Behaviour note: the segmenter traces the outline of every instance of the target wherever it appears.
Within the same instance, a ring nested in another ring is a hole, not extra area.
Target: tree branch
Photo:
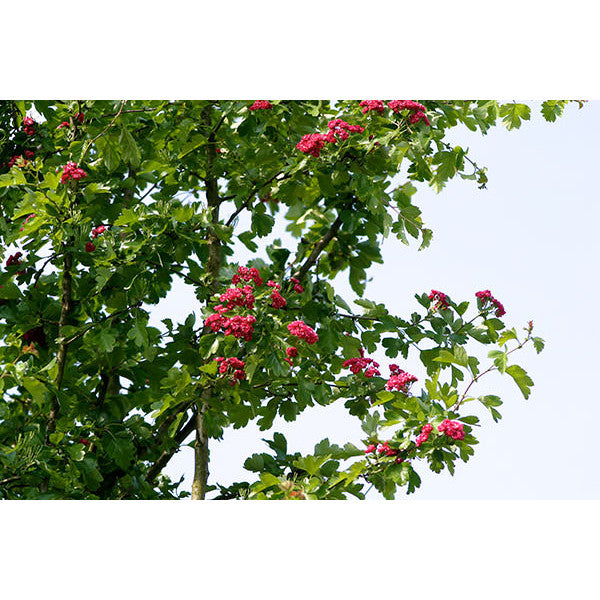
[[[230,226],[238,215],[244,210],[249,207],[251,201],[255,194],[265,187],[271,183],[281,175],[284,176],[278,181],[282,181],[292,176],[289,174],[285,174],[280,171],[271,177],[261,185],[256,185],[241,206],[231,215],[226,223],[226,226]]]
[[[185,440],[194,430],[196,426],[196,414],[195,410],[191,417],[180,431],[174,436],[174,440],[176,443],[171,449],[163,451],[159,457],[149,469],[146,478],[147,482],[151,484],[158,475],[167,464],[174,454],[178,451],[180,446]]]
[[[294,276],[298,279],[302,280],[303,278],[317,261],[321,253],[337,234],[342,224],[341,210],[340,213],[323,237],[318,241],[310,255],[296,272]]]

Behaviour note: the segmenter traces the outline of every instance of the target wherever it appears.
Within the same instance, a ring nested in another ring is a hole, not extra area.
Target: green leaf
[[[543,102],[542,105],[541,112],[545,120],[549,122],[553,122],[562,115],[566,101],[549,100]]]
[[[532,339],[535,350],[538,354],[544,349],[545,345],[545,343],[543,339],[539,337],[533,337]]]
[[[380,416],[378,412],[374,412],[376,413],[366,415],[362,424],[362,428],[365,433],[370,436],[374,435],[377,430],[379,426]]]
[[[131,440],[126,432],[120,432],[116,434],[109,431],[103,436],[102,441],[103,448],[109,457],[120,467],[125,470],[127,469],[134,458],[135,454],[135,448]]]
[[[509,103],[500,106],[499,113],[502,118],[504,124],[509,130],[520,127],[522,120],[530,120],[530,110],[528,106],[524,104],[514,103]]]
[[[134,138],[126,127],[122,127],[121,134],[119,140],[120,145],[123,157],[124,160],[134,168],[139,167],[141,160],[141,156],[139,148]]]
[[[103,479],[101,473],[99,472],[96,460],[90,457],[87,457],[75,463],[82,476],[85,485],[89,490],[94,491],[99,487]]]
[[[526,399],[529,397],[531,388],[534,384],[530,377],[529,377],[524,369],[517,365],[512,365],[506,368],[506,372],[512,377],[519,388],[523,394],[524,398]]]
[[[105,353],[109,353],[112,351],[116,344],[117,339],[115,333],[106,329],[102,329],[99,334],[100,347]]]
[[[494,359],[494,363],[500,372],[500,373],[504,373],[506,369],[507,361],[507,353],[502,351],[493,350],[488,353],[489,358]]]
[[[317,457],[308,455],[309,456],[302,457],[298,459],[293,462],[293,466],[294,466],[307,472],[310,476],[317,474],[321,466],[328,460],[328,456],[321,456]]]
[[[109,172],[115,171],[118,167],[120,163],[120,153],[118,147],[111,142],[107,141],[103,148],[102,155],[104,164]]]
[[[34,377],[25,377],[23,380],[23,385],[32,396],[35,402],[39,404],[44,401],[47,389],[45,385]]]
[[[199,367],[200,371],[212,376],[216,375],[218,369],[218,365],[216,361],[212,361],[208,363]]]
[[[516,331],[514,329],[510,329],[505,331],[499,336],[499,337],[497,341],[498,345],[503,345],[508,341],[512,339],[517,339]]]
[[[252,216],[252,229],[258,237],[263,237],[271,233],[275,222],[273,217],[265,213],[263,215],[259,212],[254,212]]]
[[[262,454],[253,454],[251,457],[247,458],[243,465],[246,470],[254,472],[260,472],[264,467],[264,459]]]
[[[252,252],[254,252],[258,249],[258,245],[253,241],[255,234],[251,231],[247,231],[238,235],[238,239]]]

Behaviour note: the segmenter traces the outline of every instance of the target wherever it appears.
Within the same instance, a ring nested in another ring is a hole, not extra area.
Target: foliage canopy
[[[418,472],[426,464],[436,473],[474,454],[476,417],[465,412],[471,401],[479,401],[499,420],[502,401],[496,395],[473,396],[475,382],[492,369],[510,375],[526,399],[533,383],[511,354],[531,342],[539,353],[544,346],[528,324],[523,334],[503,323],[501,304],[490,295],[457,300],[438,292],[416,294],[421,310],[402,318],[364,296],[368,267],[381,260],[381,238],[391,235],[426,249],[432,237],[414,200],[415,182],[427,182],[438,192],[454,176],[472,180],[483,189],[487,173],[460,147],[446,142],[447,130],[459,124],[484,134],[500,121],[510,130],[531,117],[528,105],[490,101],[423,101],[422,105],[409,101],[280,101],[7,101],[0,103],[0,234],[7,264],[0,274],[0,493],[3,498],[175,498],[187,495],[162,472],[170,458],[192,435],[195,454],[193,497],[246,498],[362,498],[370,484],[392,499],[399,487],[411,493],[421,484]],[[288,450],[285,436],[275,431],[267,442],[269,452],[241,458],[252,480],[225,487],[208,481],[209,443],[229,427],[240,428],[255,420],[263,431],[270,430],[277,414],[291,422],[308,407],[340,402],[363,424],[365,448],[322,440],[308,457]],[[177,277],[192,285],[205,318],[198,323],[192,311],[159,329],[148,324],[150,309],[168,295]],[[336,292],[331,281],[342,272],[348,275],[360,313]],[[396,361],[389,376],[366,356],[379,348]],[[561,115],[566,101],[549,101],[542,104],[542,115],[551,122]],[[472,343],[490,345],[489,363],[483,364],[466,349]],[[241,241],[257,257],[240,265],[232,246]],[[284,222],[295,246],[270,236],[277,221]],[[418,360],[428,377],[417,385],[409,375]],[[407,178],[396,184],[401,167]]]

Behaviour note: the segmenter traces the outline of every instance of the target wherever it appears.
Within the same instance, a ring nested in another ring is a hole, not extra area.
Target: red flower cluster
[[[303,286],[302,286],[297,278],[291,276],[290,280],[294,285],[293,287],[294,291],[298,293],[302,293],[304,290]]]
[[[284,308],[287,304],[287,302],[283,296],[277,290],[273,290],[270,296],[272,303],[272,307],[276,309]]]
[[[293,335],[301,339],[303,339],[310,345],[311,345],[317,342],[319,338],[315,331],[309,326],[302,321],[298,320],[291,323],[287,326],[288,331]]]
[[[25,117],[23,121],[23,125],[24,125],[23,129],[26,135],[31,136],[35,135],[34,121],[33,119],[29,117]]]
[[[68,127],[70,126],[69,122],[65,121],[64,121],[56,128],[58,129],[62,129],[64,127]]]
[[[389,443],[385,441],[382,445],[381,443],[377,449],[377,452],[380,454],[385,453],[386,456],[395,456],[400,452],[396,449],[393,449],[389,447]]]
[[[293,363],[292,359],[296,357],[298,353],[296,347],[291,346],[286,349],[286,351],[287,357],[283,359],[291,365],[293,365]]]
[[[227,359],[223,357],[216,357],[215,361],[219,362],[218,372],[222,375],[224,375],[229,372],[234,379],[229,384],[233,386],[237,381],[245,379],[246,376],[245,371],[245,362],[234,357]]]
[[[364,115],[365,114],[370,111],[375,111],[381,114],[384,110],[384,105],[383,101],[379,100],[364,100],[360,102],[359,106],[364,107],[362,111]]]
[[[438,431],[442,432],[455,440],[463,440],[465,436],[462,423],[445,419],[438,427]]]
[[[431,125],[425,113],[426,107],[419,103],[409,100],[393,100],[388,103],[389,108],[395,112],[406,110],[413,111],[409,118],[410,124],[415,124],[422,120],[428,125]]]
[[[433,310],[442,309],[447,309],[448,307],[447,295],[442,292],[432,289],[430,294],[428,298],[435,301],[435,305],[433,306]]]
[[[328,123],[329,132],[327,141],[331,143],[335,143],[335,136],[342,140],[346,140],[349,136],[349,132],[355,132],[360,133],[364,132],[364,127],[357,125],[351,125],[341,119],[334,119]],[[333,134],[333,138],[329,135]]]
[[[94,244],[90,241],[88,241],[85,245],[85,251],[89,253],[94,251],[96,248]]]
[[[91,233],[91,237],[94,238],[98,237],[98,236],[106,231],[106,228],[103,224],[92,229]]]
[[[225,316],[227,312],[237,307],[250,309],[254,308],[255,299],[251,285],[246,285],[241,288],[234,287],[227,290],[219,298],[223,304],[215,305],[215,313],[207,317],[204,325],[216,333],[223,329],[225,335],[232,335],[237,338],[242,338],[247,341],[251,341],[256,319],[253,315],[244,316],[236,315],[231,317]],[[244,281],[254,283],[258,288],[263,282],[257,269],[240,266],[232,278],[232,284],[238,284]]]
[[[23,226],[27,224],[29,221],[35,217],[35,216],[34,212],[26,217],[23,223]],[[24,231],[24,227],[22,227],[21,226],[20,231]]]
[[[77,165],[75,162],[69,161],[64,168],[63,172],[61,176],[61,183],[65,183],[68,179],[79,180],[87,177],[87,173],[82,169],[77,167]]]
[[[240,315],[235,315],[233,317],[227,318],[227,322],[224,325],[224,335],[232,335],[237,338],[242,338],[246,341],[251,341],[254,330],[253,326],[257,319],[252,314],[245,317]]]
[[[372,453],[376,451],[376,445],[374,444],[369,444],[365,450],[365,454]]]
[[[80,121],[79,122],[79,123],[83,123],[85,119],[85,116],[83,112],[80,112],[75,115],[76,120]]]
[[[248,282],[253,281],[256,286],[261,286],[263,282],[262,278],[260,277],[259,272],[256,268],[248,268],[243,266],[239,266],[237,272],[232,278],[232,284],[237,285],[241,280]]]
[[[418,380],[416,377],[404,371],[394,364],[390,365],[391,374],[385,388],[389,391],[394,390],[405,392],[406,394],[409,384]]]
[[[6,262],[6,267],[13,266],[18,266],[22,264],[20,258],[23,254],[19,250],[16,254],[12,255],[10,255]]]
[[[35,154],[35,152],[31,150],[25,150],[24,153],[25,157],[30,160],[34,158]]]
[[[484,290],[476,293],[476,297],[481,300],[482,307],[484,307],[488,300],[497,308],[495,313],[497,317],[503,316],[506,312],[501,302],[494,298],[489,290]]]
[[[326,136],[319,133],[315,133],[313,134],[309,134],[303,135],[300,141],[297,145],[296,148],[302,152],[318,158],[326,142]]]
[[[254,329],[252,325],[256,322],[256,318],[252,314],[246,317],[238,315],[231,317],[227,317],[222,314],[226,310],[221,307],[222,311],[209,316],[205,321],[205,325],[209,327],[215,333],[223,329],[225,335],[232,335],[237,338],[242,338],[247,341],[251,341]]]
[[[357,125],[351,125],[340,119],[334,119],[328,123],[329,132],[325,134],[315,133],[302,136],[301,141],[297,144],[296,148],[302,152],[318,158],[322,149],[326,143],[336,144],[338,138],[344,140],[349,137],[349,132],[356,132],[361,133],[364,131],[364,127]]]
[[[214,309],[221,312],[231,311],[234,307],[239,307],[251,309],[254,309],[255,298],[253,294],[253,290],[250,285],[246,285],[242,288],[234,287],[226,290],[219,298],[222,303],[227,303],[223,310],[221,304]]]
[[[273,105],[269,102],[265,100],[256,100],[249,108],[250,111],[259,110],[265,110],[272,109]]]
[[[269,287],[273,288],[278,291],[281,290],[281,286],[279,283],[275,282],[272,280],[268,280],[266,285]]]
[[[420,445],[428,440],[429,436],[433,429],[432,425],[428,423],[422,427],[421,432],[417,437],[415,442],[417,447],[421,446]]]
[[[354,375],[362,371],[367,365],[372,364],[364,373],[365,377],[370,378],[376,375],[381,375],[377,367],[379,367],[379,363],[373,361],[373,359],[364,357],[364,350],[360,347],[360,357],[351,358],[343,362],[343,368],[349,368]]]

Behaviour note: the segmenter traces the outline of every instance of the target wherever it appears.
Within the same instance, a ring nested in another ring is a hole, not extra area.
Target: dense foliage
[[[504,308],[489,290],[473,290],[472,298],[453,299],[442,291],[418,290],[419,312],[400,317],[364,297],[367,268],[381,259],[381,239],[392,234],[407,245],[412,237],[425,249],[432,238],[414,201],[415,182],[427,182],[439,192],[452,177],[461,176],[485,188],[487,174],[461,148],[444,141],[448,129],[460,124],[484,134],[500,120],[511,130],[531,116],[527,105],[489,101],[174,101],[5,101],[0,104],[0,237],[5,256],[0,281],[0,495],[5,498],[173,498],[185,496],[162,470],[184,442],[195,446],[194,498],[344,498],[351,494],[361,499],[371,484],[390,499],[400,487],[410,493],[420,485],[419,469],[454,470],[457,459],[467,461],[474,451],[477,417],[468,414],[469,401],[480,401],[499,420],[500,397],[473,395],[476,381],[494,369],[511,376],[527,399],[533,381],[512,359],[514,352],[531,342],[539,353],[544,344],[529,324],[520,330],[504,324]],[[208,481],[209,444],[229,427],[240,428],[255,420],[262,430],[270,430],[277,414],[291,422],[308,407],[340,402],[363,424],[364,446],[322,440],[308,457],[289,451],[283,434],[272,433],[269,452],[241,458],[252,480],[226,487]],[[178,277],[193,287],[205,318],[197,322],[191,309],[177,321],[164,318],[162,331],[148,324],[150,310],[167,295]],[[359,309],[353,310],[331,284],[342,271],[348,275]],[[240,263],[233,250],[234,240],[267,257]],[[545,101],[542,112],[549,122],[561,114],[565,101]],[[295,245],[270,237],[277,220],[283,220]],[[467,344],[490,345],[488,364],[467,353]],[[396,363],[383,367],[368,357],[380,347]],[[406,178],[395,184],[401,165]]]

